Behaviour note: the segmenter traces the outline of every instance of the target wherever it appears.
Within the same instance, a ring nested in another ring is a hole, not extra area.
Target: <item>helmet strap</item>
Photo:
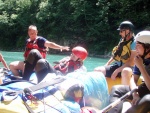
[[[125,42],[130,35],[130,31],[127,35],[125,30],[125,35],[124,40]]]
[[[79,57],[76,61],[76,62],[80,60],[80,59]]]

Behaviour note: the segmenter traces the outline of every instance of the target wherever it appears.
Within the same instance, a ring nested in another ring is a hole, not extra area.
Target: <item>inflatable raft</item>
[[[28,113],[31,111],[27,108],[30,108],[33,113],[81,113],[81,108],[87,106],[96,108],[100,110],[107,106],[108,105],[109,95],[107,83],[105,78],[102,73],[98,72],[90,72],[84,73],[75,72],[71,73],[66,76],[57,76],[54,74],[48,74],[41,83],[45,83],[45,81],[55,79],[56,77],[65,78],[65,80],[59,83],[48,86],[36,91],[32,92],[31,94],[23,92],[24,93],[18,93],[18,95],[17,96],[12,93],[5,94],[5,92],[14,91],[12,92],[24,91],[24,89],[31,87],[36,86],[36,84],[32,82],[24,81],[20,80],[15,82],[10,81],[10,82],[5,83],[0,86],[0,95],[1,99],[0,106],[0,111],[3,111],[3,113]],[[35,74],[32,74],[32,80],[35,76]],[[30,98],[33,96],[35,98]]]

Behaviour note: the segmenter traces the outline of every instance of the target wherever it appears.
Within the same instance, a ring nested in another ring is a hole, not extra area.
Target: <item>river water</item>
[[[84,61],[84,65],[86,66],[88,71],[93,71],[93,70],[95,67],[104,65],[107,61],[108,59],[99,58],[91,57],[86,57],[88,58]],[[12,52],[4,51],[0,51],[8,65],[9,65],[10,62],[15,61],[17,60],[22,61],[24,60],[23,53],[24,52]],[[67,56],[65,55],[48,54],[46,59],[53,65],[54,65],[53,63],[54,61],[58,61]],[[1,68],[3,66],[1,62],[0,65]]]

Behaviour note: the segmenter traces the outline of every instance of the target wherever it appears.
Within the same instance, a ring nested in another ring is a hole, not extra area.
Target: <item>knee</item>
[[[126,67],[122,70],[121,75],[123,78],[129,76],[127,77],[131,77],[132,73],[132,69],[130,67]]]
[[[38,55],[41,55],[39,51],[36,49],[32,49],[29,53],[28,57],[29,56],[34,56],[34,57]]]
[[[101,66],[99,67],[97,67],[93,70],[96,71],[100,72],[105,73],[105,67]]]
[[[40,52],[36,49],[32,49],[29,54],[27,58],[27,61],[32,64],[34,63],[32,62],[37,62],[38,60],[42,58],[42,56]]]
[[[43,70],[43,69],[47,69],[48,67],[48,62],[44,59],[39,59],[37,62],[35,69],[37,72]]]
[[[144,96],[142,100],[143,100],[147,103],[150,103],[150,94],[148,94]]]
[[[9,65],[9,69],[11,70],[15,68],[16,66],[15,67],[15,62],[11,62]]]

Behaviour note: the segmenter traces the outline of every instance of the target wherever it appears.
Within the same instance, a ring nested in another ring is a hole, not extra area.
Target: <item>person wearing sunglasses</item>
[[[126,76],[127,73],[130,72],[132,66],[134,65],[133,60],[134,57],[136,53],[137,52],[131,50],[135,50],[134,33],[134,25],[129,21],[123,21],[119,26],[117,30],[119,30],[119,34],[121,37],[121,38],[117,46],[114,47],[112,51],[112,56],[105,65],[106,66],[100,66],[95,68],[94,70],[97,71],[101,72],[106,76],[104,77],[108,77],[114,80],[117,78],[115,77],[122,77],[121,82],[122,84],[127,85],[129,84],[129,79],[131,78],[130,76]]]

